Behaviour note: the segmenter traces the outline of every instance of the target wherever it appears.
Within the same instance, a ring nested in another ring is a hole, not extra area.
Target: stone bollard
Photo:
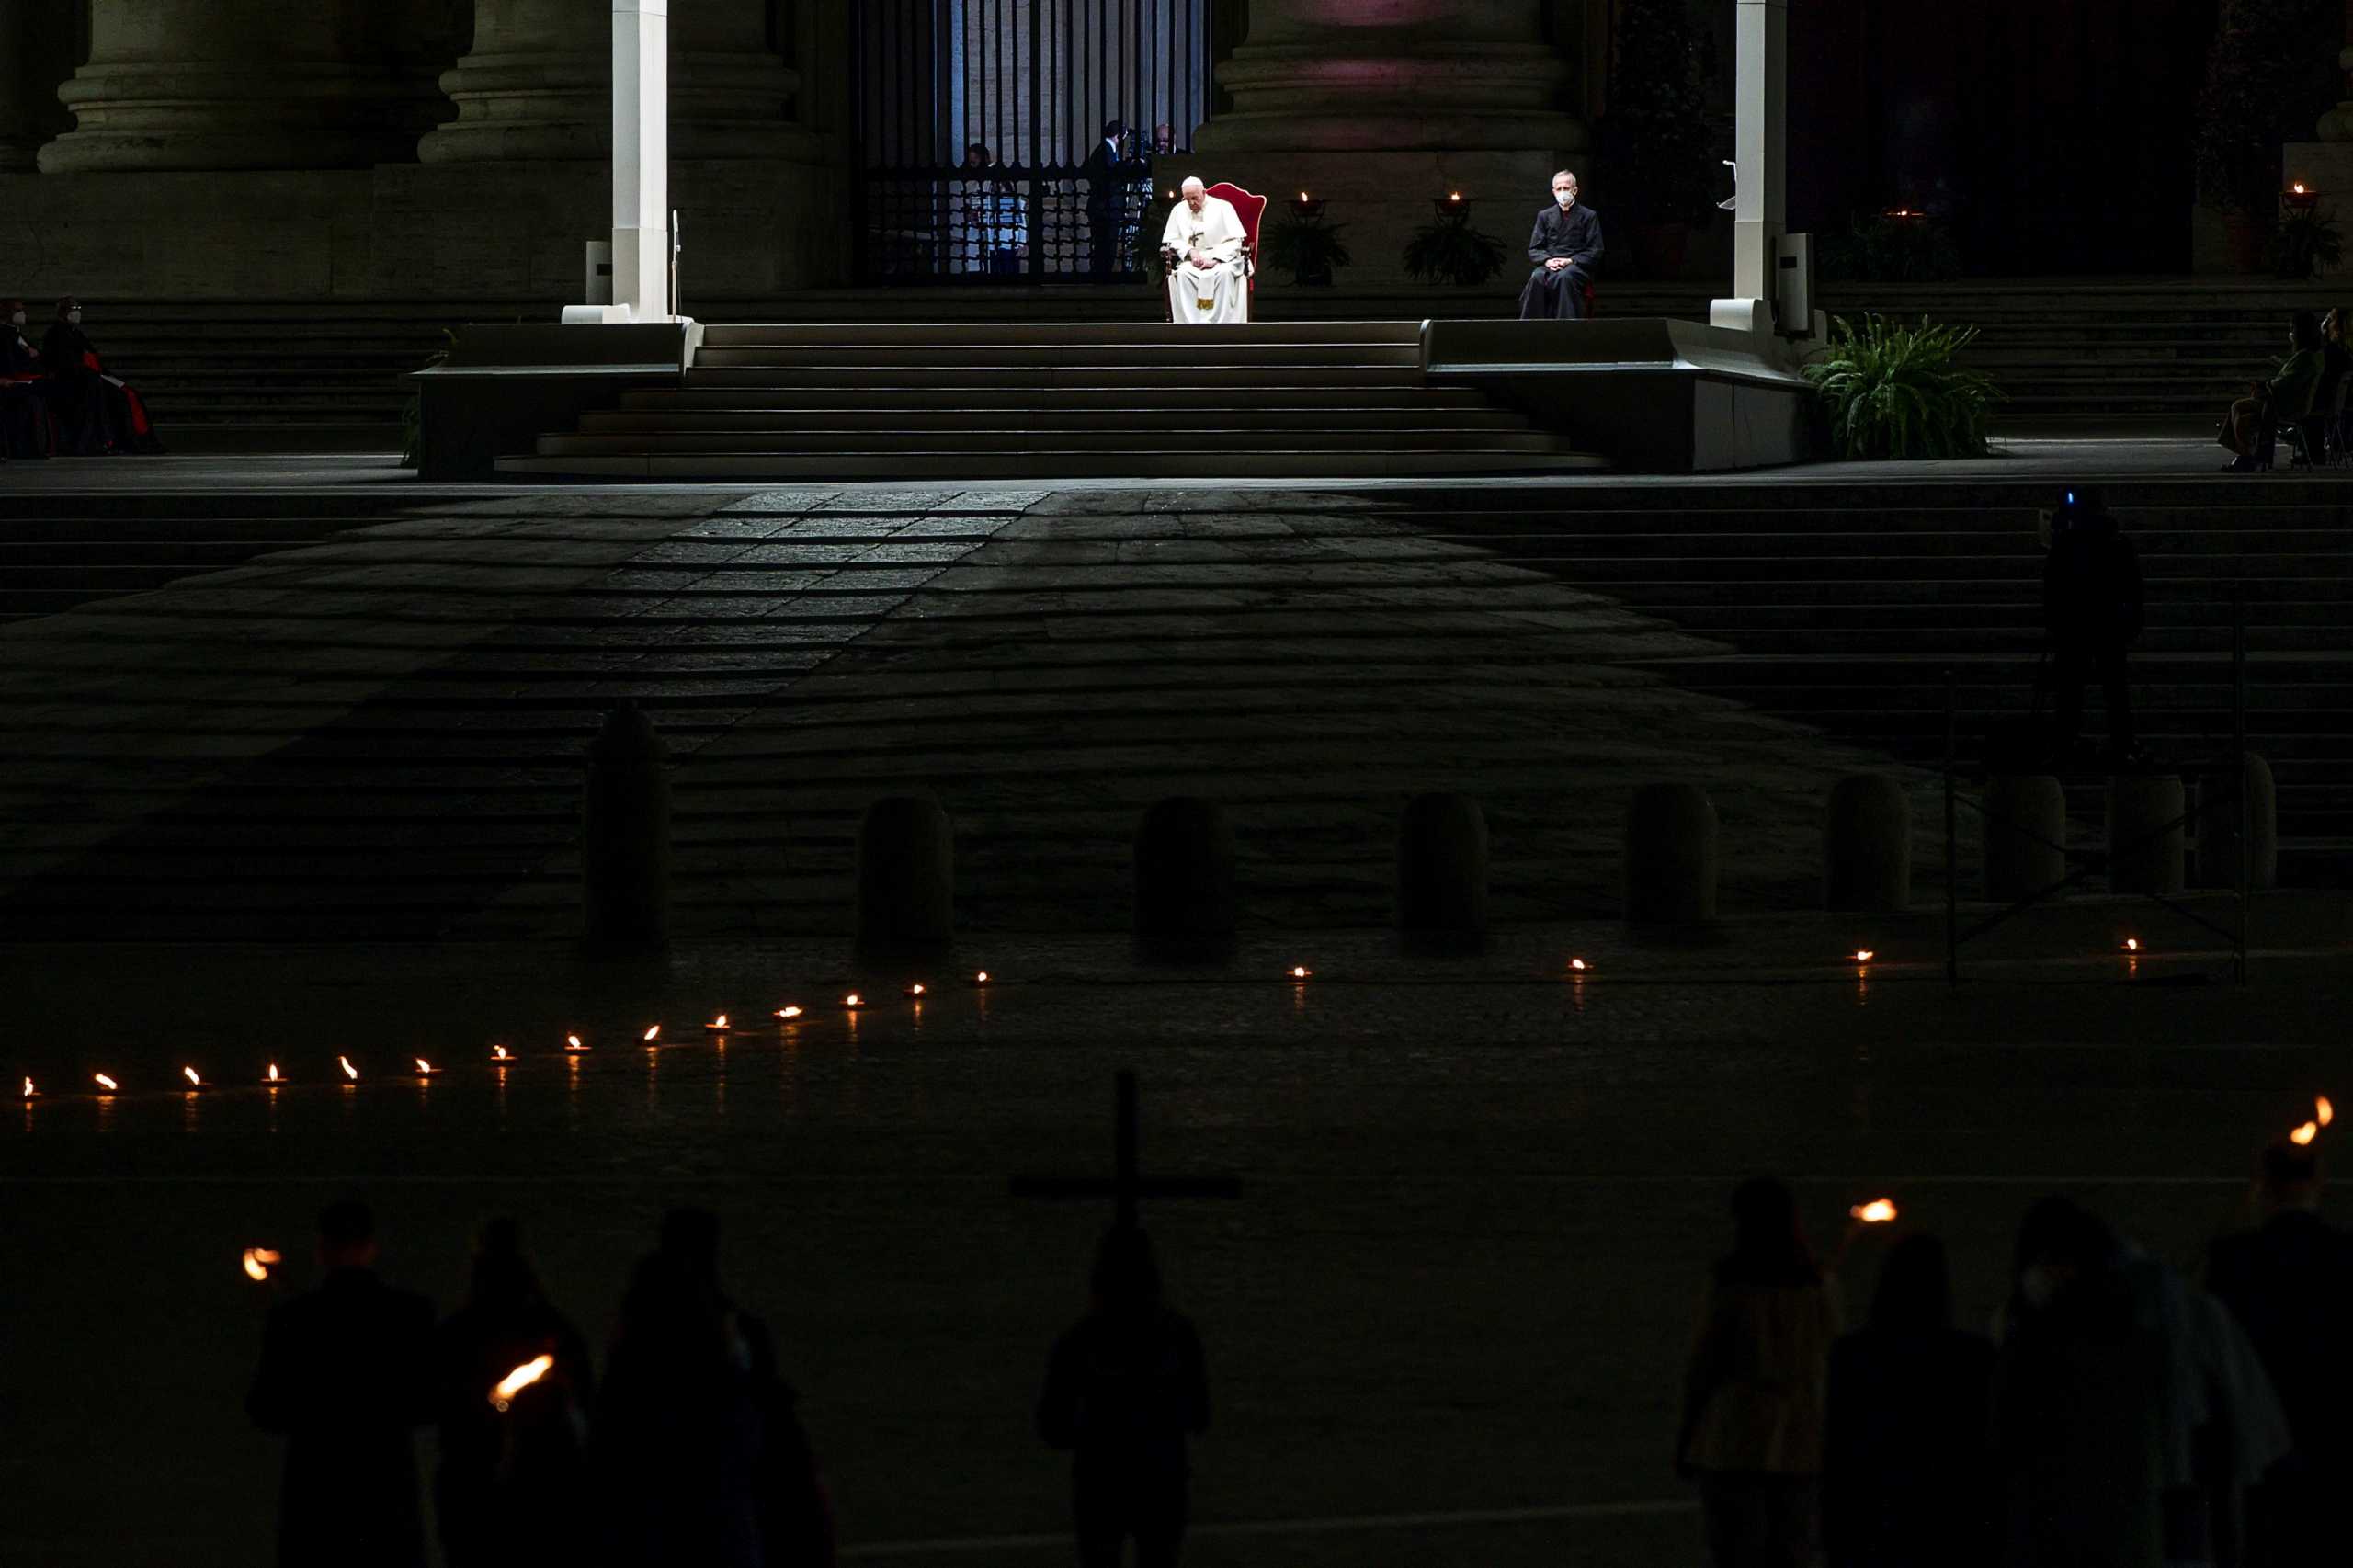
[[[1984,831],[1984,879],[1987,898],[2014,903],[2040,893],[2066,878],[2067,806],[2063,789],[2058,778],[2047,775],[1997,775],[1988,778],[1983,798]]]
[[[1142,816],[1134,843],[1135,933],[1146,943],[1171,945],[1216,945],[1232,939],[1237,918],[1233,836],[1226,813],[1217,803],[1192,797],[1173,797],[1154,802]]]
[[[1396,915],[1401,933],[1471,939],[1483,936],[1487,926],[1488,840],[1483,812],[1476,801],[1461,794],[1437,792],[1419,795],[1408,801],[1400,824],[1397,853]]]
[[[945,949],[953,940],[953,839],[951,821],[938,801],[924,796],[893,796],[874,801],[862,815],[858,834],[856,858],[855,929],[857,945],[864,952]]]
[[[585,936],[591,944],[607,949],[657,949],[667,940],[670,889],[670,800],[666,745],[650,720],[627,699],[612,708],[588,748],[582,820],[582,869]]]
[[[2203,888],[2234,890],[2238,884],[2241,812],[2227,768],[2202,775],[2198,785],[2200,811],[2196,835],[2197,883]],[[2247,869],[2250,890],[2270,889],[2276,885],[2278,858],[2277,801],[2273,774],[2264,758],[2249,752],[2244,756],[2240,784],[2246,793],[2246,823],[2251,848]]]
[[[1717,812],[1703,788],[1687,783],[1650,783],[1635,790],[1624,826],[1624,918],[1631,926],[1688,926],[1711,922],[1716,916],[1719,872]]]
[[[1832,788],[1826,805],[1824,828],[1824,905],[1830,911],[1892,913],[1906,911],[1911,903],[1911,812],[1909,798],[1898,780],[1884,774],[1855,774],[1841,779]]]
[[[2120,774],[2111,778],[2107,793],[2108,881],[2110,892],[2178,895],[2185,888],[2186,834],[2184,784],[2177,775]]]

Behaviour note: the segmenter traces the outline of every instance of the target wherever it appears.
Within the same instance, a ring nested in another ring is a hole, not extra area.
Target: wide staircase
[[[1657,661],[1678,684],[1878,747],[1908,763],[1937,767],[1945,756],[1949,671],[1963,774],[1982,774],[1992,733],[2029,718],[2041,633],[2038,511],[2053,501],[2044,487],[1991,480],[1940,483],[1577,487],[1547,500],[1520,492],[1425,491],[1409,499],[1415,521],[1493,549],[1499,558],[1560,576],[1726,645],[1723,653]],[[2233,615],[2245,606],[2246,744],[2274,767],[2285,881],[2336,886],[2353,870],[2353,540],[2341,482],[2283,476],[2256,480],[2191,479],[2111,483],[2104,493],[2142,554],[2147,627],[2131,659],[2131,687],[2141,743],[2156,762],[2182,770],[2230,756],[2234,727]],[[2079,830],[2097,836],[2105,779],[2087,772],[2067,781]],[[2106,739],[2097,684],[2086,690],[2085,739]]]
[[[576,430],[543,435],[534,455],[502,460],[501,472],[517,476],[679,479],[1108,477],[1294,477],[1566,471],[1607,466],[1472,389],[1426,385],[1416,322],[1352,321],[1175,329],[1158,322],[710,326],[682,386],[627,392],[619,409],[585,415]]]

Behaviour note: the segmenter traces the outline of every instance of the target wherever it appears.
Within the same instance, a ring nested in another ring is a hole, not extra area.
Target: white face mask
[[[66,319],[70,324],[78,325],[83,318],[83,312],[79,308],[69,312]]]
[[[1560,207],[1564,210],[1570,207],[1575,199],[1576,192],[1573,189],[1563,191],[1555,191],[1556,200]]]

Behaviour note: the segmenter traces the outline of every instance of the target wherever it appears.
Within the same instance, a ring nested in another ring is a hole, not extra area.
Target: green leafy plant
[[[422,392],[413,389],[402,406],[402,466],[414,468],[418,465],[421,453],[422,424]],[[455,347],[455,333],[446,328],[441,331],[446,346],[429,358],[420,369],[431,369],[447,362]]]
[[[1324,224],[1321,220],[1291,217],[1270,225],[1262,233],[1261,257],[1267,266],[1292,272],[1296,283],[1304,286],[1329,284],[1333,271],[1351,265],[1352,258],[1340,237],[1341,226]]]
[[[1711,220],[1726,175],[1720,164],[1724,127],[1709,97],[1704,66],[1706,55],[1693,25],[1689,0],[1624,0],[1618,14],[1608,111],[1598,127],[1601,160],[1612,193],[1604,202],[1636,224],[1696,223]]]
[[[1470,227],[1468,211],[1451,211],[1415,231],[1403,256],[1407,276],[1423,283],[1448,283],[1461,287],[1475,287],[1490,282],[1504,270],[1506,254],[1503,242]]]
[[[1824,236],[1818,253],[1822,277],[1843,281],[1910,283],[1941,281],[1958,277],[1961,269],[1960,254],[1941,222],[1922,213],[1857,215],[1845,233]]]
[[[1961,367],[1957,358],[1978,335],[1975,328],[1936,324],[1924,318],[1914,327],[1867,313],[1856,324],[1835,317],[1829,343],[1802,370],[1817,390],[1834,447],[1844,460],[1972,458],[1986,453],[1986,419],[2002,394],[1987,376]]]
[[[2343,234],[2334,213],[2314,208],[2291,212],[2281,223],[2270,240],[2270,259],[2275,276],[2284,281],[2306,281],[2324,272],[2333,271],[2343,259]]]
[[[2308,139],[2315,116],[2338,96],[2335,59],[2344,15],[2336,0],[2222,0],[2196,109],[2193,147],[2196,177],[2202,199],[2269,227],[2275,211],[2282,142]]]

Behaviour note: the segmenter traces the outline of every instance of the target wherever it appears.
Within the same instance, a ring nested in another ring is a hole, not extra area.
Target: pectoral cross
[[[1137,1077],[1132,1070],[1120,1070],[1116,1075],[1114,1172],[1110,1178],[1019,1176],[1013,1178],[1010,1188],[1012,1197],[1055,1199],[1113,1197],[1116,1227],[1131,1230],[1136,1226],[1142,1199],[1236,1199],[1242,1194],[1239,1180],[1232,1176],[1144,1176],[1139,1170]]]

